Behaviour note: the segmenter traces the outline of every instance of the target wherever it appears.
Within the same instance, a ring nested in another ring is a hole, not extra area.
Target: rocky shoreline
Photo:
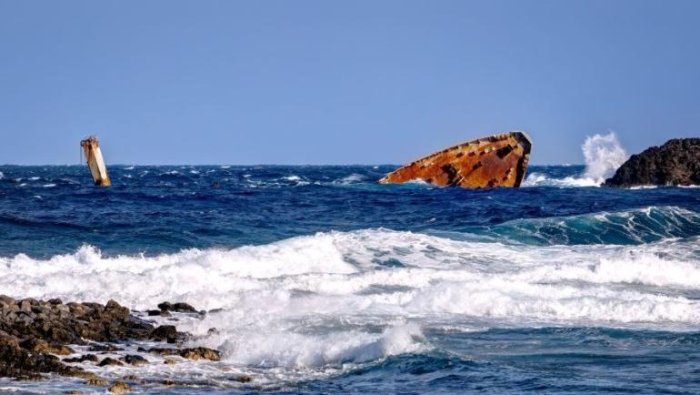
[[[133,385],[138,385],[138,378],[132,377],[111,382],[77,365],[87,363],[99,367],[132,365],[143,366],[151,363],[141,355],[124,353],[124,344],[132,342],[158,343],[163,345],[149,348],[139,347],[139,352],[166,357],[162,363],[175,364],[177,360],[169,357],[173,356],[195,361],[203,360],[220,361],[220,353],[216,350],[203,347],[184,347],[185,342],[191,337],[188,333],[180,332],[172,325],[157,325],[153,322],[143,318],[112,300],[103,305],[98,303],[64,303],[59,298],[42,301],[30,298],[16,299],[0,294],[0,376],[20,380],[37,380],[49,378],[55,375],[83,379],[87,385],[107,386],[110,392],[119,393],[128,392]],[[173,303],[164,302],[159,305],[157,310],[148,310],[145,316],[168,316],[172,313],[205,314],[184,303]],[[240,377],[237,381],[246,382],[250,381],[249,377]],[[161,384],[170,386],[178,383],[169,381]],[[87,352],[76,352],[76,345]],[[121,350],[123,355],[114,357]]]

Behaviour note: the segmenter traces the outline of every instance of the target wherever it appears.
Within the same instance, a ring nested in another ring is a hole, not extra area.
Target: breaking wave
[[[202,319],[185,320],[178,325],[195,335],[195,343],[221,349],[227,361],[246,366],[282,367],[291,369],[324,367],[375,360],[397,354],[419,352],[431,346],[422,337],[422,327],[459,323],[464,329],[499,326],[568,325],[657,328],[700,327],[700,301],[686,293],[700,287],[700,244],[698,238],[668,239],[637,246],[591,245],[558,245],[544,246],[458,240],[426,234],[375,229],[347,232],[330,232],[293,238],[266,245],[228,249],[192,249],[156,256],[104,256],[95,247],[85,246],[73,254],[58,255],[39,261],[22,254],[0,259],[0,289],[13,296],[104,302],[112,298],[141,311],[165,300],[183,301],[211,312]],[[618,214],[620,218],[637,214]],[[613,221],[609,215],[601,221]]]
[[[611,177],[614,173],[627,159],[628,155],[613,132],[605,135],[597,134],[587,137],[581,148],[585,162],[585,170],[581,175],[564,177],[565,178],[553,178],[549,177],[543,173],[531,173],[523,182],[523,186],[543,186],[566,187],[591,187],[600,186],[607,178]]]

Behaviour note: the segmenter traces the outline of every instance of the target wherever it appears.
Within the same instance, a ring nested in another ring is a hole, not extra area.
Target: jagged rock
[[[41,378],[41,373],[56,373],[68,376],[78,376],[85,373],[78,368],[70,367],[63,364],[57,357],[47,354],[30,352],[25,349],[21,348],[17,339],[4,333],[0,333],[0,377],[10,377],[20,379],[37,379]]]
[[[123,366],[124,364],[118,360],[108,357],[102,360],[102,361],[97,365],[101,367],[108,366]]]
[[[154,324],[142,320],[131,314],[130,310],[113,301],[103,305],[96,303],[64,303],[60,300],[39,301],[29,298],[17,300],[8,296],[0,295],[0,376],[23,379],[40,379],[44,373],[54,373],[59,375],[83,378],[91,385],[108,385],[107,381],[70,364],[88,361],[98,363],[98,357],[93,353],[61,360],[53,354],[67,355],[75,352],[65,344],[90,344],[89,350],[97,352],[116,352],[124,350],[108,342],[117,342],[154,339],[175,342],[185,338],[186,334],[179,332],[171,325],[165,325],[154,328]],[[219,351],[201,347],[184,349],[156,347],[148,351],[165,355],[175,355],[195,360],[201,359],[220,360]],[[141,365],[149,362],[139,355],[125,355],[120,360],[132,365]],[[115,358],[108,357],[99,362],[98,366],[124,366],[123,362]],[[188,313],[196,312],[191,306],[184,304],[173,304],[166,308]],[[175,359],[169,359],[164,363],[173,364]]]
[[[108,388],[108,391],[113,393],[118,394],[124,393],[130,391],[130,389],[129,385],[121,381],[118,381]]]
[[[623,187],[653,185],[700,185],[700,138],[686,138],[684,139],[674,139],[670,140],[660,147],[652,147],[639,154],[631,156],[616,172],[614,176],[605,181],[605,186]]]

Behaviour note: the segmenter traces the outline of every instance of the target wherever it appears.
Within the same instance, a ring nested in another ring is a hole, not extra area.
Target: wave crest
[[[668,206],[664,207],[651,207],[615,212],[606,212],[565,217],[542,218],[514,220],[483,229],[477,228],[474,232],[522,243],[550,245],[561,244],[641,244],[661,240],[665,238],[690,237],[700,235],[700,214],[680,207]]]

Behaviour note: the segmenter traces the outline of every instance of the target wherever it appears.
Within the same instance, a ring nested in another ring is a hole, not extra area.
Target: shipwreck
[[[398,183],[419,180],[438,186],[456,186],[473,189],[503,187],[519,187],[527,169],[532,144],[528,135],[521,131],[511,131],[482,138],[456,145],[417,160],[390,173],[378,181],[383,184]]]
[[[94,135],[80,141],[80,143],[95,185],[107,187],[111,185],[111,182],[107,172],[102,153],[97,139]]]

